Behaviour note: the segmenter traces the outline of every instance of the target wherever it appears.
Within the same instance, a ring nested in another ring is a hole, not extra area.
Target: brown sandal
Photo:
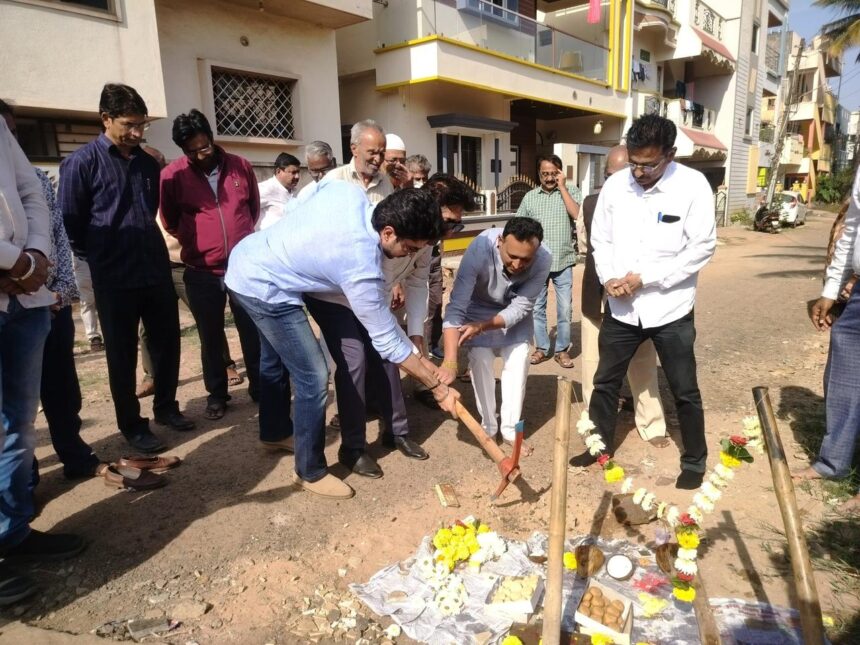
[[[549,357],[541,350],[536,349],[531,355],[530,360],[530,365],[536,365],[546,361]]]
[[[244,382],[244,378],[239,374],[235,367],[227,367],[226,369],[227,381],[229,386],[236,386],[240,385]]]
[[[569,355],[567,351],[562,351],[564,352],[559,352],[554,356],[554,360],[563,368],[568,369],[574,367],[574,362]]]

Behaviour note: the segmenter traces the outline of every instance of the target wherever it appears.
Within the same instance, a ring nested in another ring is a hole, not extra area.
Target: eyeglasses
[[[323,177],[331,170],[335,167],[335,162],[333,159],[329,164],[323,167],[319,168],[308,168],[308,172],[312,179],[317,180],[321,179]]]
[[[656,172],[663,164],[667,160],[668,156],[664,156],[655,164],[639,164],[628,161],[627,166],[630,168],[631,172],[635,172],[637,168],[645,175],[650,175]]]
[[[202,154],[208,154],[214,149],[214,145],[211,143],[201,148],[185,150],[185,154],[191,157],[196,156]]]
[[[541,178],[545,178],[546,179],[556,177],[559,171],[556,171],[552,172],[541,172],[539,173]]]
[[[461,222],[449,220],[443,220],[443,230],[447,233],[453,234],[461,232],[465,228],[465,224]]]
[[[128,132],[135,131],[144,132],[150,128],[150,122],[136,122],[118,121],[117,122],[124,130]]]

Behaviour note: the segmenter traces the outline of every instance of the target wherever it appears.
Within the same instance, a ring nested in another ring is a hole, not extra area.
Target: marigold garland
[[[742,420],[743,432],[721,440],[720,461],[706,477],[700,489],[693,497],[693,503],[684,513],[676,506],[657,499],[655,494],[642,487],[634,488],[633,478],[625,478],[624,471],[605,451],[606,447],[602,437],[595,432],[596,427],[589,417],[587,411],[583,410],[576,424],[577,431],[582,437],[589,452],[603,469],[605,482],[612,483],[622,481],[621,492],[625,494],[633,492],[632,502],[648,512],[656,508],[656,516],[674,529],[679,548],[674,565],[677,574],[673,581],[673,596],[682,602],[692,602],[696,594],[694,582],[698,569],[696,561],[700,541],[699,532],[705,516],[714,511],[716,504],[734,476],[734,471],[744,463],[753,463],[749,448],[755,449],[760,455],[764,450],[761,429],[757,417],[746,417]]]

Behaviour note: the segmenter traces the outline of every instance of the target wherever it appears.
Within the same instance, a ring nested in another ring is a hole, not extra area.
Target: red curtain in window
[[[587,16],[587,22],[590,24],[596,24],[600,22],[601,18],[601,6],[602,0],[589,0],[589,8]]]

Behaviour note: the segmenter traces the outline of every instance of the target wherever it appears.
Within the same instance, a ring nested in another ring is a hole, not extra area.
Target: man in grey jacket
[[[0,406],[4,420],[0,428],[0,497],[0,558],[0,606],[13,603],[34,593],[37,587],[30,578],[17,573],[8,566],[17,559],[61,559],[74,556],[85,547],[79,536],[44,533],[30,528],[30,520],[34,513],[32,494],[30,489],[35,443],[34,421],[39,399],[43,348],[50,326],[50,306],[56,298],[45,286],[48,275],[50,244],[50,217],[39,180],[4,119],[0,119],[0,384]]]
[[[461,261],[443,323],[443,338],[445,357],[439,372],[442,382],[451,383],[456,376],[458,348],[465,344],[469,349],[468,355],[476,401],[485,432],[491,437],[497,434],[499,427],[496,415],[494,364],[496,356],[501,356],[503,363],[501,378],[501,432],[504,442],[513,443],[515,436],[515,426],[520,419],[529,365],[529,345],[533,328],[532,314],[536,300],[546,284],[552,260],[551,252],[542,246],[543,228],[539,221],[526,217],[515,217],[509,220],[501,232],[496,228],[484,231],[470,243]]]

